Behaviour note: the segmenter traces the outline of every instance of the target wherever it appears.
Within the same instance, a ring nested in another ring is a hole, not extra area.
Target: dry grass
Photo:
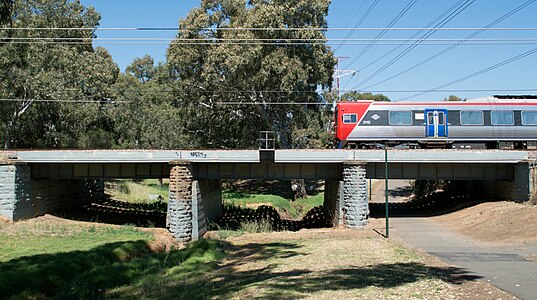
[[[229,239],[228,257],[214,273],[207,277],[209,284],[222,299],[357,299],[512,299],[512,296],[488,284],[476,280],[477,278],[465,273],[462,269],[447,266],[432,257],[425,258],[421,255],[380,237],[369,230],[322,229],[324,230],[302,230],[298,232],[282,232],[266,234],[247,234]]]
[[[479,204],[475,206],[458,211],[435,218],[450,228],[479,241],[498,243],[516,243],[533,242],[537,241],[537,206],[526,203],[517,203],[505,201],[493,202]]]

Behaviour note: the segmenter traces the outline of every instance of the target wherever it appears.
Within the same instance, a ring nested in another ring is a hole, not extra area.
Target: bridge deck
[[[0,151],[0,158],[27,163],[167,163],[171,161],[184,160],[193,162],[218,163],[254,163],[260,161],[260,155],[258,150],[22,150],[20,151]],[[474,150],[447,150],[388,150],[388,159],[390,163],[505,163],[510,164],[530,160],[535,156],[529,151]],[[384,162],[385,154],[383,150],[275,150],[274,155],[274,163],[339,163],[352,160],[368,162]]]

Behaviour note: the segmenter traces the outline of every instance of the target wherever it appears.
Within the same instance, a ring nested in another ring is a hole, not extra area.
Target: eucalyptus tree
[[[202,0],[199,8],[193,9],[179,24],[180,29],[175,40],[170,45],[167,52],[168,64],[174,77],[173,86],[176,106],[181,109],[183,116],[180,125],[198,147],[253,147],[262,130],[271,130],[278,134],[281,146],[285,148],[309,143],[293,142],[301,137],[293,134],[312,126],[323,125],[320,121],[311,122],[318,112],[321,98],[317,92],[318,88],[330,88],[336,59],[326,44],[325,32],[318,29],[327,27],[326,18],[330,0]]]
[[[91,140],[100,140],[102,136],[95,138],[83,135],[91,135],[91,131],[99,132],[106,131],[101,123],[105,119],[102,105],[106,103],[108,87],[114,82],[119,70],[105,49],[92,47],[93,30],[99,23],[100,15],[91,7],[85,7],[77,1],[53,0],[21,0],[13,3],[12,28],[0,31],[0,39],[4,42],[0,48],[0,98],[9,100],[1,102],[0,113],[0,134],[5,148],[13,147],[74,147],[81,146],[92,147]],[[78,145],[81,138],[86,141],[82,145]]]
[[[7,24],[12,25],[11,19],[13,10],[14,0],[0,0],[0,26],[3,25]]]
[[[191,146],[190,139],[184,136],[181,130],[176,129],[181,118],[179,109],[171,104],[173,99],[169,85],[169,73],[165,64],[154,65],[154,61],[151,56],[147,55],[142,58],[136,58],[126,69],[126,74],[120,74],[112,89],[112,97],[117,103],[110,116],[114,121],[116,146],[122,148],[145,149],[166,149],[187,147]]]
[[[360,93],[356,91],[351,91],[343,94],[340,98],[341,101],[353,101],[364,100],[385,101],[390,101],[389,97],[386,96],[382,94],[362,93]]]

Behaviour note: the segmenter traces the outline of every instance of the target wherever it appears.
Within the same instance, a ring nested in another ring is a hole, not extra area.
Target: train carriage
[[[457,102],[387,102],[369,101],[341,102],[336,106],[335,137],[339,148],[345,147],[372,148],[383,147],[384,144],[426,148],[434,147],[481,148],[534,148],[537,144],[537,96],[493,96]]]

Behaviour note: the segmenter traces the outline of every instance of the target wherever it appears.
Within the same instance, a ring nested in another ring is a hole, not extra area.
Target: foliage
[[[443,101],[464,101],[464,99],[454,95],[448,95],[450,96],[441,100]]]
[[[390,100],[387,96],[380,94],[364,93],[360,93],[356,91],[350,91],[352,92],[347,92],[342,95],[340,100],[343,101],[353,101],[364,100],[385,101],[390,101]]]
[[[446,185],[448,183],[442,180],[414,180],[411,185],[414,191],[415,198],[418,200],[422,199],[430,195],[436,191],[440,189],[443,189]]]
[[[273,226],[272,224],[269,220],[265,219],[261,219],[263,220],[244,221],[240,223],[240,231],[248,233],[266,233],[274,231],[273,230]]]
[[[141,149],[174,149],[192,146],[188,137],[178,128],[178,124],[183,117],[178,108],[172,105],[172,96],[168,89],[169,85],[169,78],[166,66],[161,64],[153,67],[153,60],[150,56],[134,60],[132,64],[127,67],[128,74],[120,74],[115,84],[111,89],[111,97],[117,102],[123,103],[113,107],[110,112],[110,116],[114,121],[114,130],[118,148]]]
[[[3,25],[7,24],[12,25],[12,19],[11,21],[13,7],[14,3],[14,0],[0,0],[0,26]]]
[[[102,132],[107,130],[105,105],[108,94],[107,89],[117,78],[118,69],[108,52],[103,48],[92,49],[91,40],[94,36],[94,31],[73,29],[55,30],[0,30],[0,38],[7,38],[10,43],[3,44],[0,48],[0,97],[14,101],[3,101],[0,110],[0,135],[5,148],[14,147],[95,147],[92,143],[108,136]],[[65,28],[96,27],[101,16],[92,8],[87,8],[76,2],[57,0],[27,0],[14,2],[12,28],[28,27],[33,28]],[[65,36],[83,43],[50,42],[19,43],[9,38],[64,38]],[[107,144],[97,144],[102,148]]]
[[[161,200],[167,201],[169,192],[169,184],[158,185],[155,180],[148,179],[141,182],[136,182],[129,180],[118,180],[111,182],[107,182],[107,193],[111,194],[113,199],[124,201],[131,203],[152,203],[158,199],[150,199],[150,195],[160,195]]]
[[[97,28],[101,16],[91,7],[86,7],[78,1],[52,0],[1,0],[0,25],[16,28],[60,28],[52,30],[1,30],[0,38],[6,42],[0,46],[0,98],[12,100],[0,102],[0,139],[4,148],[101,148],[168,149],[201,147],[220,148],[256,148],[260,130],[271,130],[277,134],[279,148],[323,148],[328,138],[327,126],[331,119],[331,110],[321,103],[329,103],[329,97],[319,95],[318,88],[329,89],[336,59],[324,42],[326,33],[316,30],[224,30],[231,28],[264,28],[326,27],[329,0],[289,1],[204,0],[180,22],[181,29],[168,50],[168,62],[155,64],[153,57],[147,55],[135,59],[122,75],[108,52],[102,47],[92,47],[95,31],[75,28]],[[277,43],[229,43],[225,39],[277,39]],[[315,39],[322,42],[313,44],[289,44],[283,42],[296,39]],[[175,43],[180,39],[202,39],[204,44]],[[18,42],[29,37],[28,43]]]
[[[181,30],[176,39],[201,39],[209,45],[172,43],[168,50],[168,64],[176,78],[174,88],[178,106],[186,116],[196,115],[196,118],[184,118],[182,125],[197,145],[205,147],[253,147],[261,130],[271,130],[277,133],[281,147],[290,148],[297,137],[292,131],[307,128],[310,124],[305,116],[319,111],[319,105],[309,104],[319,102],[320,98],[316,92],[317,86],[330,87],[335,60],[330,50],[325,44],[305,45],[295,45],[267,43],[228,43],[225,39],[325,39],[324,32],[303,30],[270,31],[264,30],[224,30],[230,28],[250,28],[325,27],[329,1],[325,0],[307,1],[243,1],[203,0],[198,8],[191,11],[186,18],[180,21]],[[304,105],[285,105],[290,102],[304,103]],[[224,105],[220,102],[231,102],[236,103]],[[276,106],[269,103],[281,103]],[[200,28],[214,28],[209,30]]]
[[[323,204],[324,200],[324,194],[320,194],[299,199],[293,202],[280,196],[267,194],[254,194],[240,193],[229,191],[224,191],[222,195],[225,204],[237,204],[244,207],[253,204],[269,204],[277,209],[282,214],[295,218],[300,218],[308,211],[314,207]]]

